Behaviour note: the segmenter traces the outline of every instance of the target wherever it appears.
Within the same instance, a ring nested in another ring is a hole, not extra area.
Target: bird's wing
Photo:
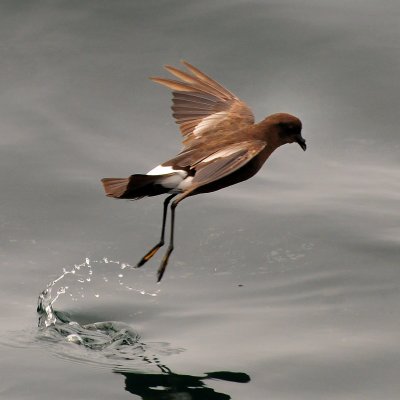
[[[193,187],[200,187],[223,178],[231,174],[246,164],[263,150],[267,143],[263,141],[255,140],[236,143],[216,152],[205,158],[193,166],[196,172],[191,183]]]
[[[153,81],[172,89],[173,96],[172,103],[173,116],[180,129],[181,133],[184,137],[183,142],[185,148],[189,148],[205,139],[208,140],[212,136],[228,136],[240,129],[254,124],[254,115],[248,106],[232,93],[208,76],[187,62],[181,61],[183,65],[187,68],[188,73],[171,66],[165,66],[165,69],[181,80],[168,79],[156,77],[149,78]]]

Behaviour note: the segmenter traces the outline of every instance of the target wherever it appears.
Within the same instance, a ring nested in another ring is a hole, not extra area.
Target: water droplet
[[[79,335],[75,334],[71,334],[66,337],[66,339],[67,341],[72,343],[79,344],[83,344],[83,340],[82,339]]]

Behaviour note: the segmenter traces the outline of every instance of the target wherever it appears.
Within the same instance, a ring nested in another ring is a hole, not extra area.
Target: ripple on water
[[[74,316],[66,312],[61,311],[56,308],[62,298],[68,298],[71,302],[83,301],[87,298],[99,298],[106,288],[110,289],[112,283],[117,284],[119,288],[129,291],[134,291],[144,296],[155,297],[160,291],[151,292],[126,284],[124,280],[124,270],[134,268],[129,265],[105,258],[100,261],[94,261],[87,258],[84,263],[77,264],[72,267],[63,269],[63,273],[49,284],[39,295],[37,310],[39,316],[38,327],[34,339],[19,335],[20,341],[14,345],[23,346],[23,342],[47,346],[59,357],[77,362],[109,367],[116,371],[148,370],[154,368],[158,371],[167,368],[160,362],[159,357],[179,353],[184,349],[174,349],[167,343],[161,343],[157,342],[145,343],[139,334],[127,323],[115,321],[102,321],[86,323],[82,322],[85,318],[80,313],[78,322]],[[98,284],[92,285],[97,280]]]
[[[101,261],[91,261],[87,258],[84,263],[63,270],[62,274],[48,285],[39,295],[37,308],[38,316],[38,328],[16,332],[10,332],[6,345],[21,348],[33,347],[45,348],[60,358],[77,363],[106,368],[124,376],[125,390],[144,399],[189,398],[224,400],[231,398],[228,394],[217,391],[212,386],[215,381],[242,383],[250,383],[250,376],[242,372],[223,371],[206,372],[200,375],[182,374],[174,373],[165,363],[165,357],[185,351],[180,348],[174,348],[167,342],[145,342],[138,332],[128,323],[116,321],[100,321],[94,315],[91,299],[105,298],[109,292],[114,293],[117,288],[124,290],[128,293],[137,292],[140,299],[153,302],[159,291],[151,292],[125,284],[123,269],[132,268],[127,265],[105,259]],[[64,312],[64,303],[84,305],[79,311]],[[118,287],[111,287],[113,282]]]

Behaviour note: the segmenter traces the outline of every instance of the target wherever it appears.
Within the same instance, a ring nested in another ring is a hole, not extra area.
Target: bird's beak
[[[307,148],[307,147],[305,139],[300,135],[299,135],[297,139],[296,140],[296,141],[305,152]]]

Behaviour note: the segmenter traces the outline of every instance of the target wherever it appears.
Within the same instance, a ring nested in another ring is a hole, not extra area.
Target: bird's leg
[[[170,255],[172,252],[174,248],[174,231],[175,211],[176,205],[177,205],[174,200],[171,206],[171,223],[170,240],[169,245],[158,270],[157,273],[158,279],[157,277],[157,282],[160,282],[167,266]]]
[[[169,258],[174,248],[174,236],[175,214],[175,210],[179,202],[189,195],[194,189],[181,194],[172,202],[171,207],[171,221],[170,240],[169,245],[165,254],[162,260],[159,268],[157,272],[158,277],[157,282],[160,282],[162,278],[168,263]]]
[[[162,224],[161,237],[159,242],[144,256],[143,257],[136,266],[138,268],[142,266],[157,253],[157,252],[164,244],[165,229],[166,223],[167,214],[168,206],[172,198],[176,196],[178,194],[173,194],[169,196],[164,200],[163,211]]]

